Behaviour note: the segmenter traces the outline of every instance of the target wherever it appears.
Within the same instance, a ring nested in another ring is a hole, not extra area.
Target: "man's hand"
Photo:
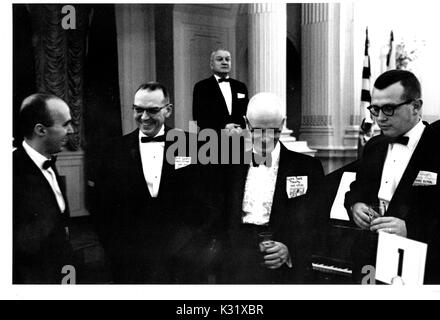
[[[373,220],[371,224],[370,230],[375,232],[382,231],[389,233],[398,235],[403,237],[407,237],[407,232],[406,225],[405,221],[395,217],[390,216],[387,216],[383,217],[379,217]]]
[[[242,129],[239,124],[231,123],[227,123],[225,127],[227,135],[241,134],[242,130]]]
[[[281,242],[273,241],[273,245],[265,250],[266,255],[264,255],[264,264],[267,268],[272,269],[276,269],[280,267],[289,260],[290,257],[288,247]]]
[[[371,210],[367,204],[360,202],[358,202],[353,205],[351,209],[353,217],[353,219],[356,225],[362,229],[366,230],[370,228],[370,225],[371,221],[380,216],[379,214]]]

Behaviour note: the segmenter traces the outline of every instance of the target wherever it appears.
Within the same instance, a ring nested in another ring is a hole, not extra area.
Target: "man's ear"
[[[44,125],[37,123],[34,127],[34,134],[38,136],[42,137],[46,135],[47,131],[46,127]]]
[[[416,99],[413,103],[414,109],[418,111],[419,112],[420,112],[423,104],[423,100],[421,99]]]
[[[173,106],[170,102],[165,109],[166,111],[164,115],[165,118],[167,118],[171,116],[173,108]]]

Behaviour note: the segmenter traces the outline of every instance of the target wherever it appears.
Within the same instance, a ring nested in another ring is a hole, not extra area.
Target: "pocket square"
[[[245,94],[241,93],[237,93],[237,98],[240,99],[245,98]]]
[[[176,157],[174,162],[175,166],[175,170],[185,167],[191,164],[191,157],[178,156]]]
[[[292,176],[290,177],[286,177],[286,189],[287,195],[289,199],[297,197],[303,195],[307,193],[308,185],[308,177],[306,176]]]
[[[419,171],[419,172],[416,178],[413,183],[413,186],[432,186],[437,184],[437,174],[436,172],[424,171]]]

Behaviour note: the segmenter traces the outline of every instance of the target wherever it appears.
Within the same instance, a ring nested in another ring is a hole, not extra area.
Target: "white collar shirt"
[[[403,135],[409,138],[407,145],[404,145],[396,143],[389,143],[388,149],[382,172],[380,188],[378,194],[380,204],[383,209],[381,209],[382,213],[386,210],[403,175],[415,149],[424,131],[425,126],[421,120],[411,130]]]
[[[139,146],[143,172],[145,180],[147,184],[150,194],[153,198],[157,197],[160,185],[162,170],[163,163],[165,142],[154,142],[142,143],[141,138],[147,136],[139,129]],[[165,131],[163,125],[160,131],[155,135],[158,136],[163,135]]]
[[[219,83],[218,81],[220,78],[219,76],[215,75],[214,75],[219,86],[227,106],[228,111],[231,116],[232,110],[232,93],[231,89],[230,82],[223,82]],[[225,78],[227,79],[230,77],[228,76]]]
[[[33,148],[25,141],[23,140],[22,145],[25,151],[31,159],[37,166],[40,170],[48,182],[55,196],[58,205],[62,214],[65,210],[66,206],[65,201],[57,181],[55,173],[52,168],[43,169],[43,165],[45,161],[50,160],[48,159]]]
[[[272,159],[270,168],[262,164],[256,168],[251,164],[248,171],[245,186],[244,196],[242,204],[242,222],[247,224],[264,225],[268,224],[270,217],[277,176],[279,166],[280,146],[279,142],[271,153]]]

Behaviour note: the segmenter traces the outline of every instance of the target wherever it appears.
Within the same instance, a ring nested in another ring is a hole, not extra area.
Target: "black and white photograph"
[[[122,2],[10,2],[1,5],[6,47],[3,58],[6,129],[2,136],[5,163],[2,233],[2,296],[14,299],[69,298],[90,299],[131,298],[153,300],[184,299],[272,300],[347,299],[397,299],[440,298],[440,91],[438,86],[440,41],[437,33],[440,25],[434,1],[360,1],[330,2],[184,2],[174,1],[126,3]],[[243,308],[201,308],[199,316],[241,315],[263,311],[263,306],[247,305]],[[176,310],[176,315],[195,315],[190,305]]]

